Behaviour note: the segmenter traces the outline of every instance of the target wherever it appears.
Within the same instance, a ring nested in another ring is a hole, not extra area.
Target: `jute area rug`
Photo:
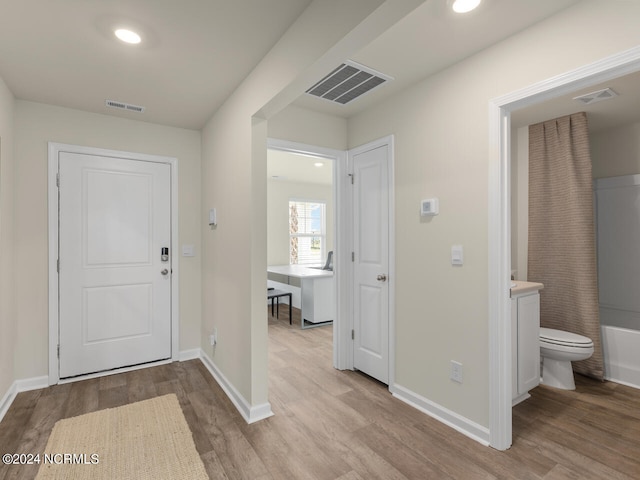
[[[170,394],[116,408],[108,409],[58,421],[54,426],[41,460],[37,480],[86,480],[117,480],[121,479],[150,480],[207,480],[208,476],[194,444],[192,436],[175,394]]]

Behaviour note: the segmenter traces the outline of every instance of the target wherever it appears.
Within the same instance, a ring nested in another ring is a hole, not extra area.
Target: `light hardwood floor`
[[[199,360],[187,361],[19,394],[0,426],[0,453],[41,453],[56,420],[105,408],[113,407],[168,393],[176,393],[193,434],[196,446],[212,479],[339,479],[343,480],[374,479],[640,479],[640,391],[612,383],[602,383],[578,376],[576,392],[565,392],[538,386],[532,393],[532,398],[514,408],[514,442],[511,449],[502,453],[483,446],[392,397],[385,386],[357,372],[340,372],[332,369],[332,327],[299,330],[299,311],[295,310],[293,326],[288,325],[288,308],[281,308],[279,320],[269,317],[269,389],[274,416],[248,426]],[[38,467],[0,466],[0,479],[32,479]]]

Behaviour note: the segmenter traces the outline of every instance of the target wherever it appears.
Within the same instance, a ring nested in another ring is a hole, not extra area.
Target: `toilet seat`
[[[570,332],[554,329],[541,327],[539,336],[540,338],[540,342],[549,345],[551,349],[553,344],[559,347],[582,348],[586,349],[593,348],[593,342],[590,338]]]

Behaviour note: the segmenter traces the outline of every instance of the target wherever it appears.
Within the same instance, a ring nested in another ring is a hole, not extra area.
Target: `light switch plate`
[[[194,257],[195,255],[195,249],[194,245],[182,245],[182,256],[187,257]]]
[[[451,264],[454,265],[463,265],[463,247],[460,245],[453,245],[451,248]]]

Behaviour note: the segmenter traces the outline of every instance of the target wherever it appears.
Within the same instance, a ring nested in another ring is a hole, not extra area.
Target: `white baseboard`
[[[489,429],[478,424],[421,396],[395,383],[390,389],[393,396],[447,425],[468,437],[486,446],[490,446],[490,434]]]
[[[220,371],[215,364],[205,352],[200,349],[200,359],[243,417],[246,422],[250,424],[269,417],[273,415],[270,403],[268,402],[255,406],[251,406],[248,402],[227,379]]]
[[[45,376],[36,377],[25,379],[18,380],[15,382],[17,385],[17,393],[49,387],[48,380],[48,376],[44,375]]]
[[[4,416],[10,407],[17,394],[16,385],[15,381],[9,388],[9,389],[5,394],[0,402],[0,422],[4,417]]]
[[[201,351],[198,347],[194,349],[187,350],[181,351],[179,353],[179,361],[186,361],[196,359],[200,359],[201,357]]]
[[[623,372],[620,376],[620,379],[616,376],[610,376],[605,374],[604,377],[605,380],[627,386],[636,389],[640,389],[640,381],[636,381],[636,383],[628,381],[623,378],[627,378],[630,375],[634,375],[638,376],[638,372],[637,369],[631,370],[633,369],[628,369],[627,371],[621,370]]]
[[[214,378],[224,391],[241,414],[247,423],[253,423],[269,417],[273,415],[269,402],[255,406],[251,406],[246,400],[226,378],[204,351],[200,349],[192,349],[190,350],[181,351],[179,355],[180,361],[185,361],[195,359],[200,359]],[[19,380],[14,381],[0,401],[0,422],[13,402],[17,394],[21,392],[49,387],[49,380],[48,376],[43,376]]]
[[[3,419],[18,393],[48,387],[48,376],[42,376],[40,377],[35,377],[27,379],[23,379],[14,381],[5,394],[0,402],[0,422]]]

